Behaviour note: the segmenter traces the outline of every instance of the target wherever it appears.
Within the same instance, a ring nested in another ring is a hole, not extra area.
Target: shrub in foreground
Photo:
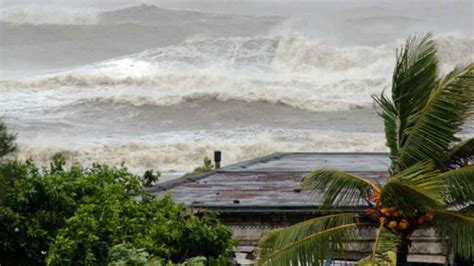
[[[204,257],[210,264],[226,264],[233,245],[230,230],[218,222],[215,214],[211,213],[196,215],[190,214],[183,206],[172,201],[168,194],[159,199],[144,190],[139,179],[124,168],[118,168],[97,164],[88,169],[76,164],[67,170],[63,156],[56,156],[49,169],[39,169],[32,163],[9,162],[0,165],[0,265],[33,265],[38,264],[59,265],[106,264],[115,262],[112,255],[123,250],[138,254],[134,265],[145,265],[140,262],[152,259],[156,261],[179,263],[194,257]]]

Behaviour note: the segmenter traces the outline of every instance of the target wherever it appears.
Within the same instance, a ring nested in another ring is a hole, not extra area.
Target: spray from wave
[[[311,111],[333,111],[367,107],[371,105],[370,95],[380,93],[383,89],[388,87],[394,59],[393,53],[396,43],[372,47],[366,46],[336,47],[321,42],[311,41],[299,35],[280,35],[264,37],[225,38],[198,40],[189,40],[177,45],[154,49],[132,55],[46,76],[35,80],[23,81],[0,81],[0,91],[6,92],[30,90],[37,91],[37,95],[56,95],[56,99],[62,99],[64,104],[87,101],[137,105],[173,105],[198,100],[215,100],[219,101],[238,100],[250,102],[264,102],[285,104],[293,107]],[[474,58],[474,52],[470,48],[474,43],[473,39],[461,39],[450,37],[445,37],[437,40],[444,69],[452,68],[454,64]]]
[[[93,25],[99,23],[99,14],[96,10],[88,9],[76,9],[56,7],[46,6],[14,6],[0,9],[0,22],[23,24],[32,24],[36,25],[43,24],[70,25]]]

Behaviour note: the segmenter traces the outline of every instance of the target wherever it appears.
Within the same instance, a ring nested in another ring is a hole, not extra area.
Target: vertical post
[[[397,246],[397,250],[396,265],[399,266],[403,266],[407,265],[408,262],[407,257],[408,259],[409,249],[411,242],[407,236],[403,234]]]
[[[221,151],[215,151],[214,153],[214,157],[215,169],[219,169],[221,166]]]

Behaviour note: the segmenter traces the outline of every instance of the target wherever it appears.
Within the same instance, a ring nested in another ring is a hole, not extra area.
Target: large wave
[[[340,47],[329,45],[322,42],[312,41],[297,35],[277,35],[245,38],[226,38],[189,40],[177,45],[149,50],[136,54],[53,74],[30,80],[0,82],[0,92],[6,97],[23,93],[26,98],[35,90],[35,97],[56,95],[50,98],[56,104],[69,104],[82,101],[94,101],[136,105],[171,105],[196,100],[209,99],[223,101],[229,100],[262,101],[273,103],[282,103],[294,107],[312,111],[329,110],[343,110],[371,105],[370,95],[388,88],[394,61],[394,49],[398,43],[376,46],[362,46]],[[474,43],[473,39],[449,37],[443,37],[437,40],[443,68],[451,68],[456,64],[472,60],[474,53],[471,48]]]

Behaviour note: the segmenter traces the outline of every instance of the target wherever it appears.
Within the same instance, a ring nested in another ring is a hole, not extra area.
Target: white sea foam
[[[97,24],[99,20],[99,14],[96,10],[81,8],[83,9],[75,9],[53,6],[40,6],[30,5],[28,6],[17,6],[2,8],[0,10],[0,21],[3,22],[13,23],[42,24],[74,25],[88,25]]]
[[[141,173],[148,169],[156,169],[166,172],[171,171],[184,172],[189,171],[202,163],[202,159],[206,156],[211,157],[214,150],[220,150],[224,152],[223,156],[224,164],[229,164],[280,151],[305,151],[309,152],[342,151],[346,152],[353,151],[386,151],[383,139],[376,141],[372,139],[356,138],[348,140],[334,139],[326,137],[304,143],[273,141],[265,139],[259,139],[242,143],[227,143],[223,142],[211,144],[181,143],[168,144],[134,143],[115,145],[84,146],[71,148],[27,144],[20,145],[20,151],[18,155],[21,160],[31,158],[41,165],[47,166],[53,154],[57,152],[63,152],[70,161],[76,161],[89,166],[95,162],[105,163],[117,166],[124,163],[134,172]]]

